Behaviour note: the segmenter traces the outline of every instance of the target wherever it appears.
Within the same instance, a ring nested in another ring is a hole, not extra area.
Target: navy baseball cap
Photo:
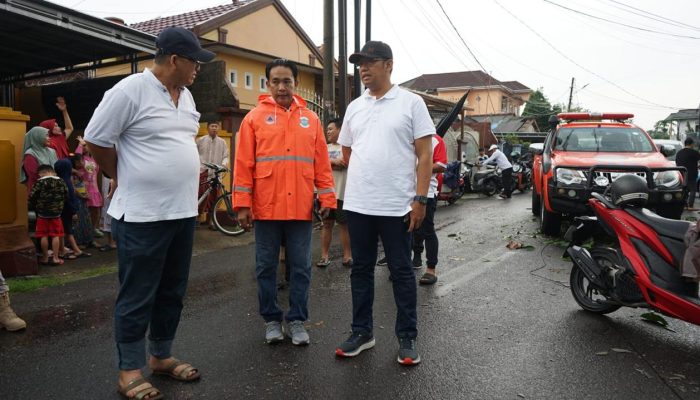
[[[386,43],[379,41],[368,41],[362,48],[360,52],[351,54],[349,58],[350,63],[357,64],[362,58],[369,59],[393,59],[393,54],[391,48]]]
[[[167,54],[178,55],[190,58],[199,62],[209,62],[214,59],[215,55],[213,52],[203,49],[194,33],[182,27],[168,27],[161,32],[156,39],[156,43],[157,51],[161,54]]]

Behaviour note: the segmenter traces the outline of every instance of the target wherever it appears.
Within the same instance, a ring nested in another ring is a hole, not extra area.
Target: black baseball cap
[[[160,54],[169,54],[187,57],[200,62],[209,62],[216,56],[213,52],[203,49],[194,33],[182,27],[168,27],[161,32],[156,39],[156,45],[157,49]]]
[[[351,54],[349,57],[349,61],[354,64],[358,63],[362,58],[369,59],[393,59],[393,54],[390,46],[383,42],[379,41],[368,41],[362,48],[360,52]]]

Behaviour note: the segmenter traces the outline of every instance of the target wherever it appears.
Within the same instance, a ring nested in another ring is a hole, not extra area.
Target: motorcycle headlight
[[[587,180],[583,171],[571,169],[561,168],[556,169],[556,180],[566,185],[577,184],[581,184]]]
[[[664,171],[656,172],[653,174],[655,186],[659,187],[670,188],[675,188],[681,186],[681,174],[677,171],[670,170],[668,171]]]
[[[520,165],[516,164],[512,166],[513,173],[514,172],[520,172],[520,171],[522,167]]]

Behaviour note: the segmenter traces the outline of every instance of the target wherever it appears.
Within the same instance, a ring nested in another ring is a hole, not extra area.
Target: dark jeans
[[[260,313],[266,322],[283,320],[283,313],[277,302],[277,273],[279,261],[279,250],[284,238],[286,253],[285,263],[289,275],[289,308],[285,320],[290,321],[306,321],[308,317],[308,294],[311,278],[311,245],[312,225],[311,221],[294,221],[258,220],[254,223],[256,254],[256,274],[258,285],[258,294]]]
[[[115,308],[115,338],[117,345],[120,370],[140,369],[146,365],[145,343],[145,333],[149,331],[149,353],[157,358],[163,359],[171,356],[171,347],[179,322],[186,290],[192,253],[195,224],[195,217],[182,219],[139,223],[128,222],[112,219],[112,235],[119,244],[117,248],[119,267],[119,278],[120,286]]]
[[[508,168],[501,171],[502,174],[503,194],[509,197],[511,196],[512,190],[512,168]]]
[[[408,224],[402,217],[375,216],[346,211],[353,259],[351,278],[353,313],[352,332],[357,333],[371,334],[373,329],[374,271],[377,258],[378,237],[382,240],[392,280],[394,297],[397,308],[395,334],[401,338],[413,338],[417,337],[416,288],[415,274],[411,264],[410,254],[411,250],[411,234],[407,232]]]
[[[697,186],[697,177],[688,177],[688,183],[686,187],[688,194],[687,203],[688,207],[693,208],[694,204]]]
[[[438,249],[439,245],[438,238],[435,231],[434,224],[434,215],[436,210],[437,202],[437,198],[429,198],[426,207],[426,215],[419,229],[413,233],[413,249],[414,255],[416,254],[421,255],[425,246],[426,254],[426,264],[428,268],[435,268],[438,262]]]

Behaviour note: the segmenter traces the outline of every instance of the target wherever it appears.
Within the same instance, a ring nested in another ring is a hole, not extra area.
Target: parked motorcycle
[[[464,162],[465,169],[464,176],[464,192],[474,192],[481,193],[487,196],[492,196],[500,191],[502,187],[500,172],[495,166],[487,165],[480,168],[475,164]]]
[[[685,251],[684,236],[691,222],[663,218],[643,207],[647,198],[663,193],[663,188],[655,189],[652,170],[645,167],[624,167],[616,166],[617,170],[643,170],[646,174],[646,179],[633,174],[623,175],[611,184],[605,195],[592,192],[588,203],[595,216],[577,217],[565,236],[570,243],[567,252],[573,262],[570,278],[571,293],[582,309],[599,314],[611,313],[622,307],[638,307],[656,310],[666,315],[700,325],[700,299],[698,295],[698,283],[686,280],[681,274],[681,265]],[[580,246],[599,227],[616,241],[612,247],[587,249]],[[589,169],[587,188],[591,188],[592,178],[597,167]]]
[[[464,195],[464,186],[465,178],[461,167],[462,163],[459,161],[453,161],[448,163],[443,173],[442,184],[451,190],[449,191],[439,191],[437,199],[439,201],[444,201],[451,205]]]
[[[512,163],[512,185],[511,192],[516,190],[523,192],[530,189],[532,185],[532,169],[530,164],[517,152],[513,152],[511,155]]]

